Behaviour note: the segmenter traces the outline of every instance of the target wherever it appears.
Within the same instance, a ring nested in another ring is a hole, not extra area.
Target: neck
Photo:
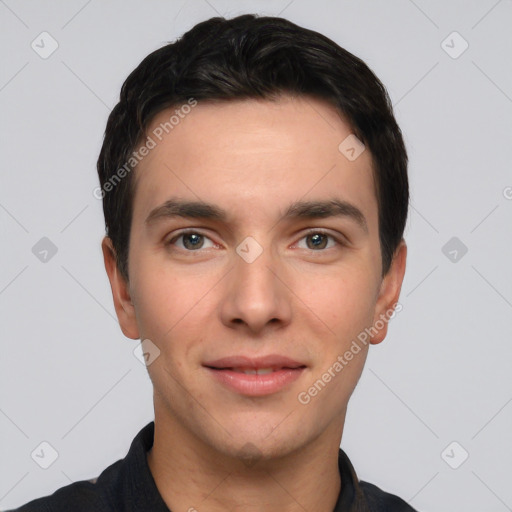
[[[299,447],[289,454],[275,459],[244,461],[226,455],[203,443],[167,417],[155,414],[155,429],[154,444],[148,455],[148,464],[160,494],[171,511],[210,512],[240,511],[251,512],[303,512],[308,509],[317,512],[333,512],[341,487],[338,463],[338,449],[343,429],[337,425],[306,446]]]

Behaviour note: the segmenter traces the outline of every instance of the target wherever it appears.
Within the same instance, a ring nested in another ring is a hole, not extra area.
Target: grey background
[[[108,113],[116,102],[122,82],[143,57],[204,19],[220,14],[228,17],[247,12],[277,15],[323,33],[365,60],[388,87],[409,150],[412,203],[406,238],[409,248],[408,266],[401,299],[403,310],[392,322],[388,339],[372,349],[363,376],[350,404],[342,445],[352,459],[359,477],[403,497],[420,511],[512,511],[512,377],[512,309],[511,232],[512,208],[511,139],[512,125],[511,0],[451,1],[247,1],[207,0],[138,2],[97,0],[30,2],[0,0],[1,36],[0,106],[2,112],[0,218],[2,233],[0,277],[1,342],[0,377],[0,509],[10,508],[77,480],[95,477],[108,465],[125,455],[136,432],[153,418],[151,385],[144,365],[132,354],[138,343],[124,338],[117,323],[100,250],[103,227],[101,204],[91,193],[97,185],[95,166]],[[49,469],[42,469],[30,456],[46,440],[59,454]],[[50,49],[50,40],[38,36],[45,30],[58,42],[58,49],[45,60],[31,48],[32,41]],[[58,248],[44,263],[36,255],[45,236]],[[466,450],[470,457],[455,470],[447,464],[459,464]]]

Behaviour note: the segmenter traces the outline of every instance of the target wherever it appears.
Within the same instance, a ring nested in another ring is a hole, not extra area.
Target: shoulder
[[[50,495],[33,500],[16,509],[6,512],[67,512],[72,510],[74,512],[89,512],[93,510],[97,512],[105,512],[109,511],[120,510],[115,502],[115,498],[118,494],[118,475],[121,461],[117,461],[103,471],[99,477],[95,479],[79,481],[60,488]]]
[[[122,512],[126,510],[148,510],[169,512],[160,495],[152,477],[147,463],[146,454],[153,444],[154,422],[149,422],[135,437],[125,458],[117,461],[106,468],[97,479],[79,481],[61,488],[48,496],[34,500],[11,512]]]
[[[362,481],[358,484],[366,499],[370,512],[416,512],[407,502],[395,495],[387,493],[371,483]]]
[[[344,497],[340,495],[339,506],[336,510],[343,510],[347,509],[368,512],[417,512],[407,502],[395,495],[386,492],[375,485],[359,479],[350,460],[344,450],[339,448],[339,468],[342,481],[346,484],[347,490]]]

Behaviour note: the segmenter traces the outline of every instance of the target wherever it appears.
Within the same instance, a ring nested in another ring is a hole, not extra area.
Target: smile
[[[307,366],[287,357],[275,355],[256,358],[251,358],[243,356],[231,356],[202,364],[215,382],[235,393],[253,397],[270,395],[284,390],[300,377]]]

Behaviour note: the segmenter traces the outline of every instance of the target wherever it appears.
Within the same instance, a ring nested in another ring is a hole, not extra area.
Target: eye
[[[337,245],[343,245],[340,241],[333,236],[325,232],[316,230],[317,231],[312,231],[302,238],[297,245],[299,248],[303,248],[315,251],[317,251],[334,247]],[[306,240],[306,247],[299,245],[301,240]],[[332,242],[329,246],[329,239]]]
[[[186,231],[188,232],[183,232],[171,239],[168,243],[168,245],[174,245],[183,250],[190,252],[195,251],[199,249],[206,248],[210,248],[215,246],[214,242],[206,236],[194,231]],[[211,245],[204,245],[208,244],[209,241]],[[181,244],[176,242],[181,241]]]

